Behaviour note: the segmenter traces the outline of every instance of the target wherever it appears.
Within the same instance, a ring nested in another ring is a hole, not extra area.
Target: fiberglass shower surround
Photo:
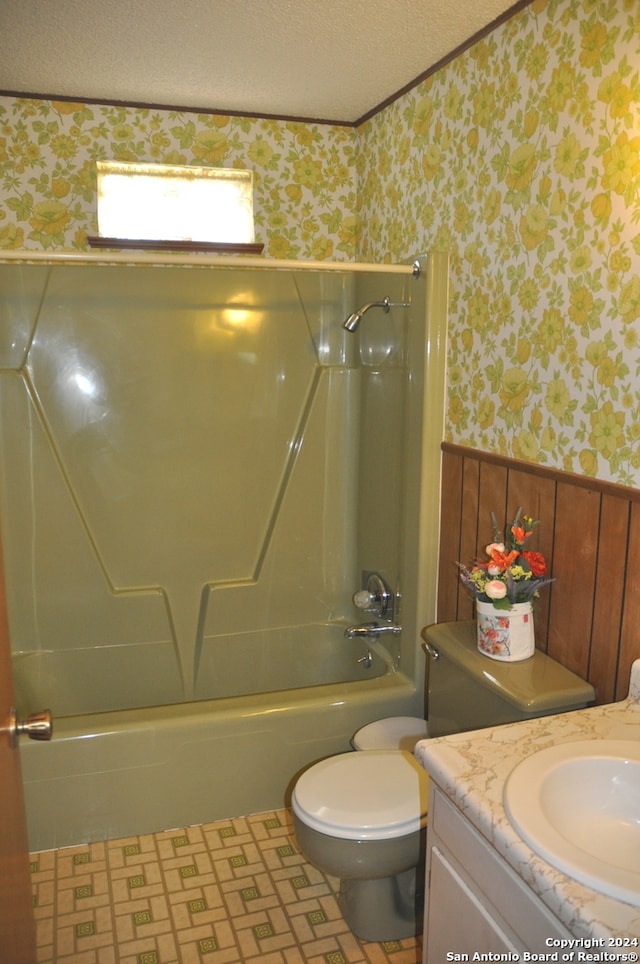
[[[52,703],[59,716],[222,697],[287,687],[296,663],[284,640],[296,636],[307,676],[314,673],[307,655],[315,643],[353,619],[352,594],[359,587],[361,567],[380,568],[381,559],[363,560],[357,541],[362,362],[357,340],[343,330],[342,321],[354,302],[366,304],[350,317],[352,330],[366,311],[379,305],[384,364],[399,371],[403,363],[404,332],[417,266],[316,269],[233,266],[97,264],[87,256],[84,263],[0,264],[6,302],[0,387],[3,477],[2,508],[12,641],[19,704],[26,711]],[[386,564],[397,577],[400,536],[391,531]],[[349,678],[350,667],[334,669],[337,678]]]
[[[292,776],[320,758],[348,751],[352,734],[373,718],[421,715],[423,675],[420,629],[435,620],[441,445],[444,404],[448,267],[446,255],[429,255],[417,280],[407,267],[202,259],[167,258],[167,267],[113,255],[109,266],[79,254],[60,257],[5,252],[0,258],[0,505],[19,718],[48,705],[55,716],[51,743],[22,742],[21,755],[30,848],[37,850],[147,833],[282,807]],[[401,632],[377,639],[345,638],[343,630],[363,617],[351,601],[367,570],[379,572],[402,597]],[[388,298],[412,308],[370,311],[355,335],[341,328],[352,308]]]

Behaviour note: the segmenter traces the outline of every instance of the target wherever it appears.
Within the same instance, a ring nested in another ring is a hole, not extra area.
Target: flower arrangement
[[[498,527],[494,513],[491,514],[494,541],[486,547],[487,562],[475,561],[471,567],[458,563],[462,583],[478,601],[492,603],[495,608],[508,610],[515,604],[529,602],[538,596],[541,588],[553,581],[548,575],[546,563],[542,554],[525,548],[539,522],[523,514],[519,507],[511,526],[506,530],[504,539]]]

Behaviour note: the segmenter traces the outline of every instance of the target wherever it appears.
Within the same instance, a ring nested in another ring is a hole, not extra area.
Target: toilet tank
[[[427,655],[425,687],[427,725],[429,737],[433,737],[533,718],[585,707],[595,700],[595,691],[591,685],[547,655],[537,650],[531,658],[517,662],[503,662],[492,659],[478,652],[475,620],[437,624],[422,630]]]

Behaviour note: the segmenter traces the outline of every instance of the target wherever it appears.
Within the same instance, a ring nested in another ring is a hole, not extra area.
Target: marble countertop
[[[606,739],[640,740],[640,659],[633,663],[628,698],[619,702],[480,730],[420,741],[415,748],[415,755],[441,789],[575,937],[585,938],[640,937],[640,908],[599,893],[567,876],[536,855],[522,839],[509,822],[503,804],[504,785],[509,774],[519,762],[536,751],[563,742]]]

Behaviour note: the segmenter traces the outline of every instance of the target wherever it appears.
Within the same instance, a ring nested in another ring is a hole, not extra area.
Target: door
[[[9,729],[11,709],[14,701],[1,539],[0,542],[0,943],[3,964],[36,964],[36,947],[24,802],[19,749],[13,746]]]

